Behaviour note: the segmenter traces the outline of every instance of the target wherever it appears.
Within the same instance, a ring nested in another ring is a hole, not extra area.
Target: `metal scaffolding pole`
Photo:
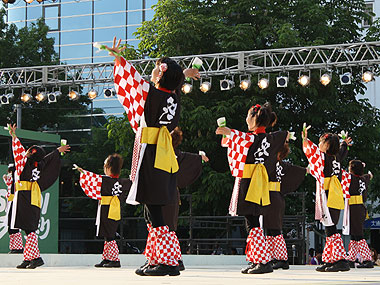
[[[357,43],[315,46],[233,52],[172,57],[183,67],[190,67],[194,57],[199,57],[204,62],[200,70],[201,76],[226,76],[230,75],[297,71],[318,69],[325,70],[355,67],[355,66],[370,67],[380,63],[380,42],[364,42]],[[113,62],[97,63],[73,65],[56,65],[0,69],[0,89],[16,88],[53,87],[88,84],[104,84],[113,82]],[[156,59],[130,60],[142,76],[148,77],[155,65]]]

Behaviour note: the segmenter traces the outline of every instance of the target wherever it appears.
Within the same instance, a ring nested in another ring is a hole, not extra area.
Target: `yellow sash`
[[[10,202],[14,200],[14,194],[10,194],[9,198],[8,196],[8,201]]]
[[[120,201],[118,197],[116,196],[102,196],[101,199],[101,205],[109,205],[108,218],[113,220],[118,221],[121,219],[120,206]]]
[[[273,181],[269,182],[269,191],[278,192],[280,192],[281,188],[281,183],[279,182],[271,182]]]
[[[37,206],[37,207],[41,208],[41,191],[39,186],[37,182],[36,181],[32,182],[28,181],[19,181],[21,182],[16,182],[15,185],[16,191],[31,191],[31,205]]]
[[[247,193],[245,200],[251,202],[261,205],[265,206],[270,204],[269,190],[269,186],[268,175],[265,166],[262,164],[245,164],[243,172],[243,178],[250,178],[251,180]]]
[[[157,145],[155,161],[154,168],[160,169],[169,173],[173,173],[177,172],[179,168],[177,160],[172,144],[172,138],[167,128],[164,126],[160,128],[152,127],[146,127],[142,129],[141,143],[153,144]]]
[[[344,201],[341,183],[340,182],[336,175],[324,179],[324,189],[329,191],[328,196],[327,206],[330,208],[338,209],[340,210],[344,209]]]
[[[363,204],[363,199],[362,195],[352,195],[349,200],[349,205],[352,205]]]

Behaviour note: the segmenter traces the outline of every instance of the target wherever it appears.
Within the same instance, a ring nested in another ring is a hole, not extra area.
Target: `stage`
[[[245,275],[240,273],[240,269],[245,265],[244,256],[184,256],[185,269],[180,276],[172,277],[158,277],[138,276],[134,272],[138,264],[142,264],[144,259],[142,255],[121,255],[122,268],[107,269],[93,267],[94,263],[100,261],[100,255],[52,255],[46,254],[42,256],[46,264],[39,268],[32,270],[26,269],[22,270],[9,266],[10,261],[16,265],[21,262],[23,256],[0,254],[1,266],[9,264],[5,267],[0,267],[0,284],[16,284],[63,285],[89,284],[93,285],[110,283],[119,284],[179,284],[184,285],[205,284],[209,285],[214,284],[238,285],[249,284],[264,284],[268,285],[275,284],[357,284],[361,283],[372,284],[380,284],[380,266],[373,269],[352,269],[348,272],[330,273],[315,272],[315,266],[303,265],[291,266],[289,270],[278,270],[272,273],[261,275]],[[63,264],[71,260],[72,265]],[[209,264],[213,261],[216,265]],[[91,262],[91,265],[83,265]]]

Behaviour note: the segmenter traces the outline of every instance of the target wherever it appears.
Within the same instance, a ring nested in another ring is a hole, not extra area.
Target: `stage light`
[[[244,91],[245,91],[250,88],[251,84],[251,80],[249,79],[244,79],[240,81],[239,87]]]
[[[373,80],[373,74],[372,72],[367,70],[368,71],[365,71],[362,75],[362,81],[366,83],[367,83]]]
[[[73,90],[71,90],[68,95],[69,99],[73,101],[75,101],[79,99],[79,95],[77,91]]]
[[[37,0],[38,3],[41,3],[45,1],[46,0]]]
[[[21,101],[25,103],[27,103],[31,101],[32,101],[33,98],[30,93],[24,92],[23,93],[21,96]]]
[[[320,81],[322,85],[326,86],[331,82],[332,78],[330,74],[326,73],[325,72],[322,76],[321,74]]]
[[[106,89],[105,89],[104,93],[104,97],[109,98],[113,96],[115,96],[115,92],[112,88],[108,88]]]
[[[188,83],[184,83],[181,89],[184,94],[187,94],[191,92],[193,87],[192,84]]]
[[[269,87],[269,80],[266,78],[260,78],[258,82],[258,85],[260,89],[265,89]]]
[[[228,90],[232,89],[235,85],[235,82],[231,80],[227,79],[222,79],[224,80],[220,80],[220,88],[223,92],[223,90]]]
[[[210,91],[211,87],[211,81],[205,81],[201,82],[200,86],[200,90],[204,93],[208,93],[206,92]]]
[[[88,93],[88,95],[89,99],[93,100],[94,99],[98,96],[98,94],[97,90],[93,89],[91,89]]]
[[[10,98],[11,100],[14,96],[14,94],[13,93],[10,93],[2,95],[0,97],[0,103],[1,105],[5,105],[10,103]]]
[[[287,87],[289,79],[287,76],[278,76],[277,78],[276,76],[276,81],[277,87],[282,88],[283,88]]]
[[[47,98],[48,100],[49,105],[50,103],[54,103],[57,102],[57,98],[61,96],[62,94],[62,92],[60,91],[54,91],[56,92],[52,91],[54,92],[49,93]]]
[[[346,73],[340,75],[340,79],[341,85],[347,85],[351,84],[351,82],[352,74],[350,72],[346,72]]]
[[[305,87],[310,84],[310,77],[307,75],[304,74],[300,76],[299,75],[298,82],[301,86]]]
[[[35,97],[36,101],[40,103],[41,102],[45,101],[47,98],[46,92],[38,91],[36,96]]]
[[[31,4],[34,0],[24,0],[27,4]]]
[[[15,0],[3,0],[1,1],[5,4],[13,4],[17,1]]]

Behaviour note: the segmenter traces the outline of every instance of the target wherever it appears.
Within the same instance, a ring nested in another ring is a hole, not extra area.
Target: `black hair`
[[[44,158],[46,154],[45,150],[41,147],[36,145],[33,145],[28,149],[27,154],[28,160],[30,160],[32,162],[39,162]]]
[[[277,156],[279,161],[281,161],[286,158],[289,154],[290,152],[289,143],[284,143],[284,144],[278,152]]]
[[[183,139],[183,135],[182,131],[180,127],[176,127],[172,132],[171,134],[172,138],[172,142],[173,148],[177,148],[181,143]]]
[[[256,116],[256,126],[258,127],[262,126],[266,128],[269,127],[273,127],[277,122],[277,117],[276,113],[272,111],[271,103],[267,102],[262,106],[258,105],[252,107],[251,115],[252,117]]]
[[[334,156],[338,153],[340,148],[340,144],[338,135],[330,133],[326,133],[322,135],[319,140],[321,142],[327,143],[328,145],[327,151],[325,152],[329,155],[333,155]]]
[[[351,160],[349,163],[349,168],[350,172],[351,172],[355,175],[362,176],[364,173],[364,165],[362,161],[358,160]]]
[[[104,167],[110,170],[111,174],[114,175],[120,175],[123,163],[123,159],[121,155],[115,153],[113,154],[108,156],[105,162]]]
[[[178,63],[168,57],[163,57],[158,60],[157,59],[156,65],[159,65],[158,66],[162,63],[166,63],[168,67],[167,69],[162,75],[158,82],[159,86],[165,88],[169,90],[175,90],[179,89],[182,85],[184,81],[184,76],[182,68],[178,64]]]

